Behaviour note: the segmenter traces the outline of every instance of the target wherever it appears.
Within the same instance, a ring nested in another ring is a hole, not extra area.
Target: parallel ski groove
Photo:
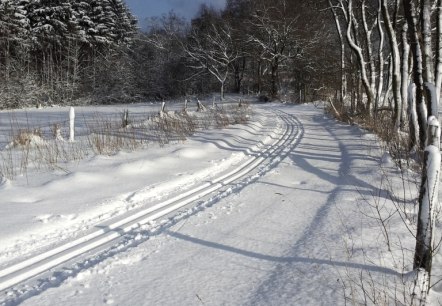
[[[299,136],[300,131],[299,129],[300,125],[294,117],[279,110],[276,114],[286,124],[284,133],[272,144],[258,155],[251,158],[240,166],[230,172],[190,190],[160,203],[154,206],[140,211],[125,218],[77,239],[52,249],[6,268],[0,271],[0,291],[4,290],[26,280],[42,273],[65,262],[103,245],[122,236],[126,233],[135,229],[149,222],[171,213],[193,202],[218,190],[251,172],[266,161],[268,157],[279,155],[291,147],[289,144]],[[295,127],[297,130],[295,134]]]

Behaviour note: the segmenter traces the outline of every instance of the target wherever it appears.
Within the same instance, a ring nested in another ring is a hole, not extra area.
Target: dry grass
[[[67,133],[68,127],[57,122],[48,124],[47,131],[32,126],[28,123],[26,127],[20,126],[15,118],[11,118],[11,130],[10,143],[5,149],[0,151],[0,176],[11,180],[20,175],[27,174],[29,167],[38,170],[67,169],[68,162],[77,161],[93,154],[104,155],[112,155],[122,151],[131,151],[147,147],[147,143],[156,143],[161,146],[171,143],[184,141],[198,130],[214,128],[224,128],[232,124],[247,123],[251,115],[251,109],[247,103],[240,105],[229,105],[222,108],[218,107],[196,112],[190,112],[185,109],[178,112],[164,112],[153,114],[147,114],[143,120],[136,122],[130,116],[128,111],[112,116],[104,116],[96,113],[92,118],[84,119],[87,132],[84,136],[76,138],[75,142],[64,141],[63,135]]]
[[[390,109],[384,109],[380,111],[373,117],[362,111],[352,115],[347,107],[336,102],[329,101],[326,111],[340,121],[349,124],[355,124],[377,135],[382,151],[388,154],[397,167],[400,177],[391,178],[391,173],[383,173],[378,191],[367,197],[361,195],[362,202],[358,206],[362,222],[370,224],[370,232],[378,236],[375,242],[364,241],[365,237],[357,238],[365,242],[360,248],[364,262],[381,266],[385,266],[387,262],[396,273],[378,272],[374,273],[364,269],[357,271],[351,271],[347,269],[340,276],[345,303],[351,305],[422,305],[426,299],[415,292],[414,287],[417,275],[409,272],[412,265],[413,257],[414,234],[416,230],[416,214],[418,186],[413,174],[409,169],[420,171],[419,154],[410,150],[408,127],[404,126],[400,131],[395,128]],[[354,245],[354,239],[345,245]],[[379,171],[384,171],[381,166]]]
[[[338,120],[350,124],[356,124],[365,129],[377,135],[381,142],[382,149],[389,154],[400,169],[412,169],[419,172],[421,166],[419,162],[422,152],[415,152],[414,149],[410,149],[409,132],[408,126],[404,126],[400,131],[396,129],[392,120],[392,113],[388,110],[379,111],[375,117],[369,115],[365,112],[361,112],[354,114],[350,114],[349,109],[337,102],[331,103],[330,100],[325,110],[326,111]]]
[[[118,122],[111,117],[100,116],[99,114],[95,114],[94,117],[93,124],[87,124],[87,130],[88,128],[87,136],[88,144],[95,154],[104,155],[112,155],[122,150],[132,151],[140,147],[143,143],[142,139],[137,139],[133,131],[128,126],[128,119],[123,117],[122,122]],[[122,124],[127,124],[127,127],[122,127]]]

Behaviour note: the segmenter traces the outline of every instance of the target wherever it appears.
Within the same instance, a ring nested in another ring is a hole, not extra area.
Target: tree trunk
[[[436,49],[438,50],[436,56],[437,56],[437,60],[435,76],[436,93],[437,97],[437,102],[439,106],[440,100],[440,95],[442,79],[442,0],[438,0],[437,15],[437,40]]]
[[[365,4],[366,0],[362,0],[361,7],[361,12],[364,31],[365,44],[366,54],[368,59],[367,62],[369,73],[369,82],[371,90],[374,94],[375,89],[376,79],[375,67],[373,57],[371,35],[372,31],[368,29],[368,23],[366,17]]]
[[[438,110],[436,97],[434,95],[436,92],[430,88],[434,85],[435,81],[434,80],[433,59],[431,29],[431,5],[432,5],[430,0],[421,0],[421,20],[422,36],[423,44],[422,42],[423,52],[423,73],[424,87],[426,99],[427,104],[428,116],[437,116]]]
[[[408,28],[407,23],[404,23],[402,31],[402,47],[403,49],[402,53],[401,74],[402,81],[401,85],[402,105],[403,109],[406,101],[408,102],[407,109],[407,115],[409,126],[409,151],[413,150],[418,143],[419,135],[418,130],[419,132],[415,102],[415,87],[409,97],[409,57],[410,47],[408,43],[407,36]]]
[[[279,63],[278,57],[273,60],[275,61],[271,63],[271,96],[273,97],[277,97],[278,93],[277,74]]]
[[[440,209],[438,199],[438,192],[441,158],[439,145],[440,141],[440,132],[439,123],[435,116],[431,116],[428,121],[429,122],[427,135],[429,135],[428,144],[424,152],[424,163],[419,198],[419,207],[415,254],[413,267],[415,270],[422,269],[427,272],[428,284],[430,284],[431,268],[432,264],[434,235],[433,231],[435,224],[435,216]],[[430,290],[428,286],[427,291]]]
[[[415,93],[416,111],[418,115],[419,131],[419,146],[422,151],[425,147],[427,115],[427,109],[423,94],[423,78],[422,53],[418,38],[416,9],[413,0],[403,0],[404,8],[404,13],[407,21],[410,44],[410,48],[412,52],[413,62],[413,81],[416,87]]]
[[[242,80],[243,78],[246,61],[245,57],[243,57],[241,58],[235,62],[234,67],[234,89],[235,93],[239,93],[241,92]]]
[[[361,70],[361,79],[365,92],[367,96],[367,103],[364,108],[368,115],[372,115],[370,114],[372,103],[375,97],[369,82],[366,69],[366,62],[362,53],[361,49],[355,42],[351,34],[352,28],[353,30],[353,25],[354,17],[352,13],[352,0],[349,0],[348,5],[348,9],[347,16],[348,14],[347,39],[351,48],[356,53],[358,61],[359,66]]]
[[[381,14],[382,9],[381,6],[382,2],[380,0],[379,4],[378,19],[378,28],[380,39],[378,51],[379,69],[379,75],[377,92],[377,96],[375,102],[374,110],[375,116],[376,116],[379,105],[380,102],[382,98],[384,77],[384,59],[383,55],[384,43],[384,32],[382,28],[382,17],[381,19],[382,12]]]
[[[388,9],[387,0],[382,0],[382,13],[385,25],[387,29],[387,33],[390,41],[390,45],[392,50],[392,58],[393,70],[392,81],[394,104],[394,118],[393,118],[396,130],[400,128],[402,103],[401,98],[401,90],[400,67],[400,56],[399,49],[395,32],[391,21],[390,16]]]
[[[336,29],[338,33],[340,41],[341,47],[341,69],[340,73],[341,73],[340,99],[341,105],[344,105],[347,89],[347,83],[345,71],[345,45],[344,38],[342,32],[341,27],[338,16],[332,4],[331,0],[328,0],[328,2],[334,17]]]

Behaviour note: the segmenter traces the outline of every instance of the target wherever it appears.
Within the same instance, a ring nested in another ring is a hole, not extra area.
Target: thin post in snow
[[[206,110],[206,108],[201,102],[198,98],[197,101],[197,112],[201,112]]]
[[[70,128],[69,133],[69,140],[70,142],[74,142],[74,137],[75,137],[74,133],[75,127],[75,112],[74,107],[70,107],[69,114],[69,124]]]
[[[130,110],[126,109],[123,111],[122,118],[122,128],[126,128],[129,124],[129,111]]]
[[[161,107],[161,109],[159,113],[160,118],[163,118],[164,117],[166,112],[165,109],[166,103],[167,102],[163,101]]]

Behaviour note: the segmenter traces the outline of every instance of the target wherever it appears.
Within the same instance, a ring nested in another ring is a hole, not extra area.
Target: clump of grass
[[[0,166],[0,175],[8,179],[13,179],[18,175],[27,173],[30,164],[35,170],[46,169],[64,169],[66,163],[80,160],[92,153],[102,155],[112,155],[122,150],[131,151],[144,147],[149,143],[158,143],[162,146],[171,142],[184,141],[199,129],[222,128],[232,124],[247,123],[251,115],[251,111],[247,103],[242,102],[238,105],[228,105],[224,107],[217,107],[201,109],[194,112],[189,112],[186,106],[179,112],[166,111],[164,105],[160,113],[147,115],[143,121],[137,122],[130,117],[127,110],[118,116],[104,116],[96,113],[91,120],[85,120],[87,129],[85,137],[77,138],[75,142],[65,141],[63,137],[63,125],[57,122],[49,124],[44,132],[41,128],[31,127],[28,120],[27,127],[20,127],[16,119],[11,118],[11,136],[10,145],[0,152],[1,161]]]
[[[101,155],[112,155],[122,150],[127,150],[132,151],[139,147],[142,143],[142,139],[137,139],[133,130],[128,128],[128,121],[124,121],[128,118],[123,116],[123,124],[127,123],[127,126],[121,128],[121,122],[96,114],[93,120],[94,124],[87,124],[88,130],[87,137],[89,145],[92,149],[94,153]]]
[[[25,129],[20,129],[16,135],[14,135],[12,140],[9,146],[18,147],[22,147],[34,145],[38,143],[42,142],[42,132],[40,128],[36,128],[31,130]]]
[[[215,123],[217,128],[224,128],[230,125],[230,121],[225,109],[219,108],[218,109],[214,109],[212,110]]]

